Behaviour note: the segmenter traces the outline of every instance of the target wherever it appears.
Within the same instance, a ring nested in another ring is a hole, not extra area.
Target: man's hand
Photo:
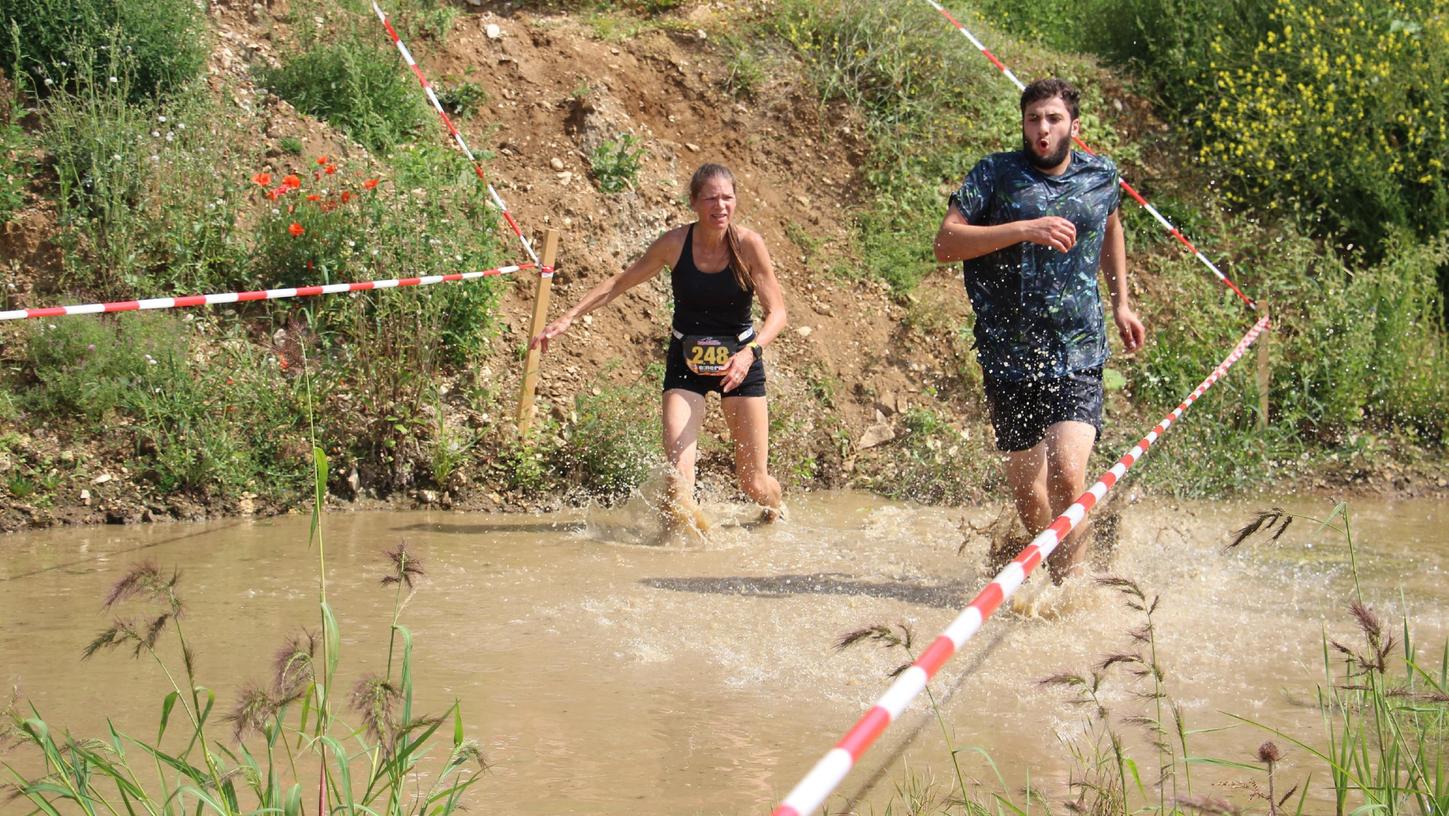
[[[1026,241],[1049,247],[1063,253],[1069,252],[1075,244],[1076,238],[1075,225],[1067,219],[1055,216],[1046,216],[1036,219],[1020,222],[1021,227],[1024,231]]]
[[[1145,327],[1132,308],[1124,305],[1113,309],[1113,316],[1125,349],[1127,353],[1132,353],[1143,347],[1145,340]]]

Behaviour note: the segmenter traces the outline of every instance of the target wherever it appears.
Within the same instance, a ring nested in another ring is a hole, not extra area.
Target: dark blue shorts
[[[698,375],[688,369],[684,359],[683,343],[679,338],[672,338],[667,353],[666,370],[662,390],[682,389],[702,395],[712,392],[720,394],[722,398],[741,397],[766,397],[766,379],[763,359],[756,360],[741,383],[727,394],[722,392],[723,377]]]
[[[1057,422],[1076,421],[1092,425],[1100,436],[1103,401],[1102,368],[1094,368],[1073,372],[1066,377],[1034,380],[1012,381],[985,378],[984,385],[998,450],[1010,452],[1030,449],[1043,440],[1048,428]]]

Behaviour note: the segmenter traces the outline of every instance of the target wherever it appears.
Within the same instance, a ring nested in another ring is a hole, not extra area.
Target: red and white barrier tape
[[[472,165],[476,176],[485,186],[489,196],[521,243],[525,251],[536,265],[541,261],[506,205],[493,186],[487,180],[481,165],[467,145],[458,129],[446,112],[428,80],[419,67],[410,51],[400,38],[384,12],[374,0],[372,7],[385,28],[388,35],[417,79],[426,96],[437,112],[444,126]]]
[[[1124,179],[1118,179],[1124,191],[1144,208],[1175,238],[1250,308],[1256,310],[1258,305],[1250,298],[1208,258],[1175,226]],[[934,8],[979,50],[1019,91],[1025,89],[1025,84],[975,36],[957,20],[936,0],[925,0]],[[1092,155],[1097,155],[1082,139],[1074,136],[1073,141],[1086,152]]]
[[[465,281],[508,274],[536,267],[531,263],[512,265],[481,271],[398,279],[368,281],[252,291],[145,299],[31,309],[0,311],[0,321],[61,316],[192,307],[243,302],[305,297],[382,289],[432,285],[445,282]],[[545,269],[546,274],[552,274],[552,269]]]
[[[998,607],[1017,590],[1034,568],[1043,562],[1089,511],[1204,392],[1223,376],[1270,324],[1266,315],[1251,328],[1234,349],[1200,385],[1049,526],[1035,538],[980,592],[951,624],[916,659],[828,753],[803,778],[771,816],[806,816],[814,812],[837,786],[878,736],[899,716],[949,658],[959,651]]]

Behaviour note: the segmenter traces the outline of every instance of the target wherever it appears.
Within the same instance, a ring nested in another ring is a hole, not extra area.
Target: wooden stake
[[[1269,345],[1273,327],[1270,325],[1269,330],[1260,334],[1257,343],[1257,367],[1256,376],[1259,406],[1259,413],[1257,427],[1259,431],[1267,430],[1269,420],[1269,398],[1271,371],[1270,372]],[[1267,302],[1261,302],[1264,315],[1269,314]]]
[[[546,229],[540,268],[536,286],[534,307],[526,343],[539,334],[546,325],[552,280],[551,272],[553,267],[560,235],[556,229]],[[526,436],[533,421],[535,393],[540,370],[540,353],[537,348],[527,350],[516,416],[520,436]]]

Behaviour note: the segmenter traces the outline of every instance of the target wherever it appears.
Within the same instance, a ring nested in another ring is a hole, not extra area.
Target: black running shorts
[[[663,390],[682,389],[702,395],[712,392],[721,394],[721,398],[742,397],[766,397],[766,379],[763,359],[756,360],[741,383],[728,393],[722,393],[723,377],[698,375],[689,370],[684,359],[683,342],[677,338],[672,338],[667,353],[666,371],[663,383]]]
[[[1036,380],[1011,381],[986,378],[984,385],[998,450],[1010,452],[1027,450],[1042,442],[1049,426],[1062,421],[1076,421],[1092,425],[1100,436],[1103,401],[1102,368],[1075,371],[1065,377]]]

